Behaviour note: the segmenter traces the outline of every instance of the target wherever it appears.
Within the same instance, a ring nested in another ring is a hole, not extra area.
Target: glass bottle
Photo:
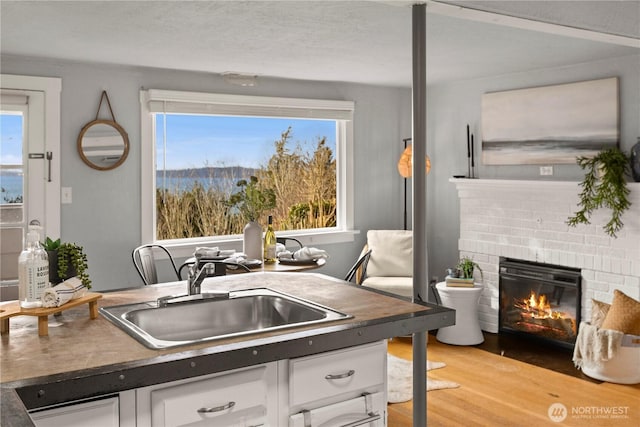
[[[277,243],[275,234],[272,223],[272,217],[271,214],[268,218],[268,224],[267,229],[264,236],[264,263],[272,263],[276,262],[276,243]]]
[[[27,234],[26,247],[21,253],[18,260],[19,268],[18,274],[19,284],[19,296],[20,306],[24,308],[34,308],[42,306],[41,297],[44,291],[49,285],[49,276],[48,272],[49,266],[47,253],[39,243],[40,238],[38,230],[39,227],[33,226],[29,226],[29,230]]]

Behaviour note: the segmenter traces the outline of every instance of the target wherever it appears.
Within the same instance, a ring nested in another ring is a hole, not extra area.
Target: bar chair
[[[147,244],[138,247],[133,250],[132,255],[133,262],[136,269],[142,280],[146,286],[156,284],[161,282],[158,278],[158,271],[157,264],[159,259],[155,256],[159,253],[164,253],[162,259],[166,257],[169,261],[174,274],[177,281],[182,280],[172,256],[168,250],[168,249],[161,245],[155,244]],[[175,281],[173,280],[166,280],[169,281]]]

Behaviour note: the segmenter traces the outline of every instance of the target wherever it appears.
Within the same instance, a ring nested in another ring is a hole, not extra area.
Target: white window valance
[[[191,92],[150,89],[142,92],[142,102],[146,103],[150,113],[199,114],[230,115],[297,118],[339,120],[353,120],[354,102],[350,101],[306,99],[298,98],[267,97]]]

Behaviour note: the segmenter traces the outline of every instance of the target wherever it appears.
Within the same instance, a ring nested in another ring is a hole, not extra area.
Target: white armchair
[[[413,255],[412,230],[368,230],[367,235],[367,243],[361,254],[365,254],[370,250],[368,262],[363,263],[360,267],[360,275],[356,274],[356,282],[362,285],[396,294],[405,297],[411,298],[413,294]]]

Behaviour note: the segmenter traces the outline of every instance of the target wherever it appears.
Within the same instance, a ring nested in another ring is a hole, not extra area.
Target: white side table
[[[478,314],[478,303],[483,287],[475,283],[473,288],[469,287],[450,287],[446,286],[446,282],[439,282],[436,287],[441,299],[443,306],[456,310],[456,324],[452,326],[441,328],[439,329],[436,337],[438,341],[449,344],[460,345],[474,345],[482,343],[484,339],[482,332],[479,325]]]

